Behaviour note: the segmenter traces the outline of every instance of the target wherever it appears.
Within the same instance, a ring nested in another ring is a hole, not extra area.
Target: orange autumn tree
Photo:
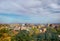
[[[11,41],[11,38],[9,34],[9,28],[8,30],[9,25],[5,24],[0,24],[0,41]]]

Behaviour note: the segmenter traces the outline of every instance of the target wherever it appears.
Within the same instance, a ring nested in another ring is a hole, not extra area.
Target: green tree
[[[16,40],[17,41],[30,41],[31,40],[31,36],[29,36],[29,32],[25,30],[22,30],[15,36]]]
[[[46,29],[48,30],[45,32],[45,38],[47,41],[51,41],[52,40],[57,41],[58,35],[57,36],[57,31],[53,28],[50,27]]]

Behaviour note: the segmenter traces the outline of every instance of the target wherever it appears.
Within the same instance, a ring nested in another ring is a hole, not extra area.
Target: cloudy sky
[[[60,0],[0,0],[0,23],[60,23]]]

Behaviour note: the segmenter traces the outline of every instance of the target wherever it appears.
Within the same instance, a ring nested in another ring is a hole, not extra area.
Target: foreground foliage
[[[17,32],[19,33],[15,34],[16,32],[15,33],[11,30],[8,28],[5,27],[7,26],[0,26],[0,41],[59,41],[60,38],[58,36],[60,33],[60,26],[58,29],[50,28],[52,27],[47,27],[47,31],[45,33],[41,33],[39,32],[40,30],[36,28],[31,28],[29,31],[25,30],[21,30]],[[2,28],[1,29],[1,27],[2,27]]]

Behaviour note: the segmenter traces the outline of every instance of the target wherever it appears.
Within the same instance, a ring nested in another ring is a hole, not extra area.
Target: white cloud
[[[56,3],[52,3],[50,4],[51,8],[58,9],[60,9],[60,5],[54,4]]]

